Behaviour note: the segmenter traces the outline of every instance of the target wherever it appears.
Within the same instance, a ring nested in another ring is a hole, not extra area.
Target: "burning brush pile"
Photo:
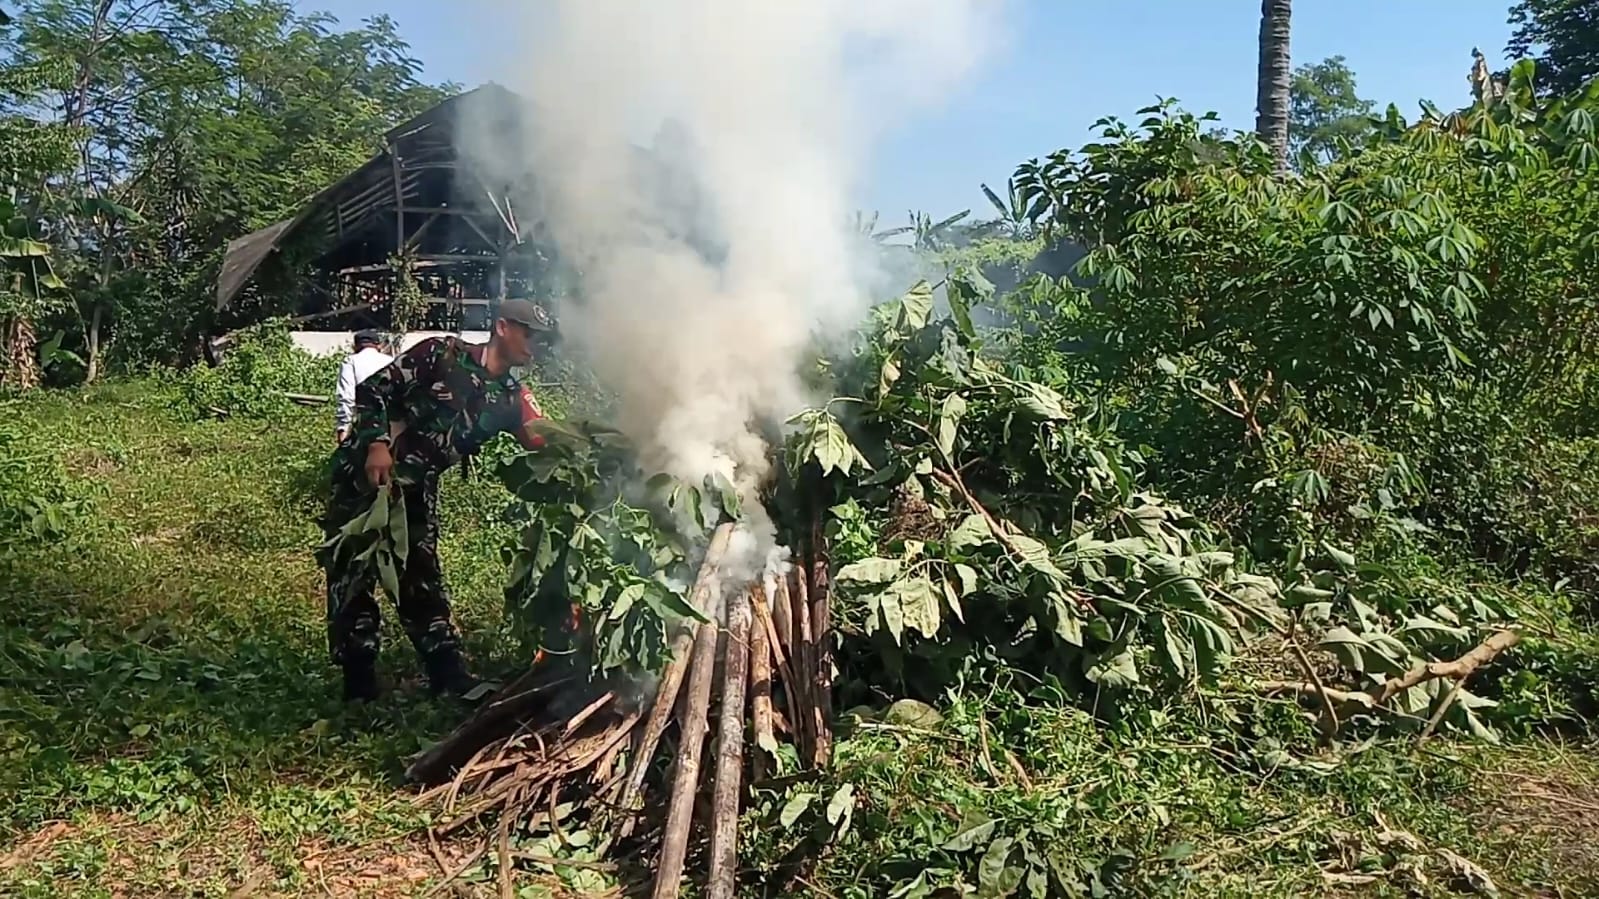
[[[1320,714],[1325,736],[1421,721],[1470,733],[1485,730],[1464,679],[1516,638],[1483,609],[1453,611],[1449,627],[1415,627],[1403,607],[1375,611],[1385,585],[1329,544],[1298,546],[1278,578],[1252,573],[1195,517],[1137,485],[1139,458],[1051,386],[1017,377],[981,340],[967,310],[990,297],[981,277],[957,274],[946,283],[950,314],[937,318],[929,284],[878,310],[857,354],[828,366],[837,401],[795,415],[774,475],[756,492],[715,475],[697,484],[641,471],[636,450],[619,432],[587,424],[546,424],[547,450],[513,458],[495,470],[517,499],[518,539],[507,550],[507,612],[539,660],[408,770],[440,813],[434,838],[472,834],[499,877],[501,895],[510,896],[517,861],[615,870],[621,882],[652,882],[654,897],[677,896],[691,869],[709,897],[729,897],[758,878],[799,876],[741,865],[739,820],[754,813],[751,795],[795,777],[823,778],[836,746],[834,707],[857,709],[906,698],[935,704],[980,670],[1021,672],[1063,701],[1103,710],[1153,704],[1203,685],[1214,686],[1245,640],[1268,633],[1297,679],[1237,684],[1244,692],[1297,695],[1307,712]],[[1006,870],[1067,894],[1072,864],[995,835],[992,845],[943,862],[953,886]],[[847,827],[850,805],[874,800],[841,788],[827,815]],[[959,855],[958,819],[925,852]],[[784,850],[788,868],[825,849],[801,839]],[[586,862],[557,861],[549,847],[584,847]]]
[[[776,545],[769,509],[747,509],[728,480],[713,476],[696,487],[665,475],[644,479],[634,446],[618,431],[584,422],[541,422],[546,449],[510,460],[496,472],[518,500],[512,508],[522,519],[519,543],[508,550],[507,610],[527,643],[538,648],[533,669],[505,686],[455,732],[412,761],[407,776],[428,788],[421,798],[441,811],[435,839],[473,832],[488,835],[467,864],[491,852],[505,892],[527,836],[581,830],[608,836],[610,858],[637,858],[640,869],[654,869],[654,895],[676,897],[691,856],[699,858],[710,896],[733,896],[741,798],[748,783],[784,768],[825,766],[829,756],[833,665],[829,652],[828,564],[819,517],[795,534],[800,558]]]

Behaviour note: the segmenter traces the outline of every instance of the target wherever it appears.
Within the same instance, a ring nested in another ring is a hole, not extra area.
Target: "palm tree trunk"
[[[1262,0],[1257,81],[1257,135],[1274,153],[1279,171],[1286,171],[1288,166],[1288,141],[1291,82],[1290,54],[1291,0]]]

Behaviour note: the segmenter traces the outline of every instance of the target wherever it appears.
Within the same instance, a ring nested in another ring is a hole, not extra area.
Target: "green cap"
[[[547,311],[537,304],[529,300],[517,298],[509,298],[500,303],[495,314],[497,319],[502,319],[522,324],[535,330],[545,331],[553,330],[553,322]]]

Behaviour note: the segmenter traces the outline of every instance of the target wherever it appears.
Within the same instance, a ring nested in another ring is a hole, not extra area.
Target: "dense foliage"
[[[385,129],[445,97],[447,88],[424,85],[391,19],[379,16],[351,30],[336,30],[326,13],[302,14],[286,0],[156,0],[40,0],[23,4],[11,23],[0,27],[0,114],[27,138],[21,153],[7,140],[18,203],[45,226],[54,244],[58,274],[70,289],[28,309],[41,339],[60,330],[80,362],[61,373],[64,380],[91,379],[107,366],[121,370],[194,358],[200,337],[216,323],[212,286],[227,241],[291,215],[312,195],[349,172],[376,150]],[[64,153],[41,152],[59,144],[58,135],[68,136]]]

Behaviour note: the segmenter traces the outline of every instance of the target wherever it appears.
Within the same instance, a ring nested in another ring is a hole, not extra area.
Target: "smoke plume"
[[[543,219],[561,255],[580,271],[582,302],[561,307],[563,337],[619,398],[618,425],[645,447],[650,467],[696,482],[720,472],[748,496],[767,472],[768,449],[760,425],[785,419],[811,402],[798,373],[817,345],[854,329],[870,304],[849,202],[875,142],[887,129],[945,94],[981,60],[1001,11],[1000,0],[554,0],[524,4],[525,56],[505,85],[532,101],[523,165],[537,175]]]

